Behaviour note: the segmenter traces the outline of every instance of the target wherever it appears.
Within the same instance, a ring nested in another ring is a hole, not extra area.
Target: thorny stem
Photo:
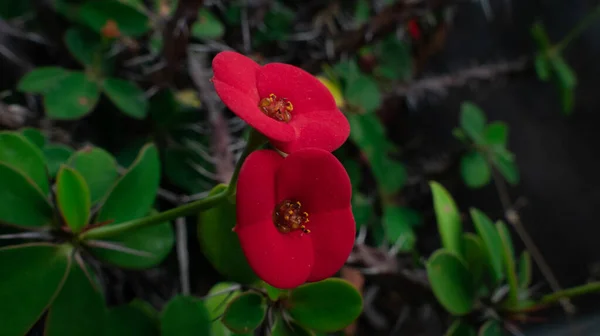
[[[559,42],[555,45],[554,50],[557,52],[564,50],[568,45],[571,42],[590,26],[597,19],[600,14],[600,5],[599,5],[585,16],[565,37]]]
[[[145,227],[159,224],[176,219],[176,218],[194,215],[204,210],[210,209],[222,201],[236,194],[236,189],[237,181],[242,164],[251,152],[259,148],[266,143],[266,138],[255,130],[251,129],[248,143],[245,149],[237,163],[228,187],[224,191],[190,203],[184,204],[175,208],[146,217],[136,219],[110,226],[104,226],[93,229],[84,233],[80,236],[80,240],[88,240],[92,239],[96,240],[118,235],[127,232]]]

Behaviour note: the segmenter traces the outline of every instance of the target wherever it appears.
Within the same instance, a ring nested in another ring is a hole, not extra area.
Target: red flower
[[[269,138],[279,150],[288,153],[304,148],[312,147],[333,151],[338,148],[347,140],[350,130],[348,121],[337,107],[334,98],[326,87],[316,78],[307,72],[295,66],[279,63],[272,63],[261,66],[249,58],[236,52],[226,51],[218,54],[213,60],[212,64],[214,72],[213,82],[218,95],[227,106],[242,119]]]
[[[348,175],[340,162],[330,153],[322,149],[310,148],[296,151],[284,158],[273,150],[259,150],[252,153],[246,160],[241,169],[237,186],[237,222],[235,230],[239,237],[242,249],[250,265],[257,275],[272,286],[284,289],[294,288],[306,282],[320,281],[333,275],[344,265],[353,247],[355,236],[355,223],[351,208],[351,185]]]
[[[416,19],[412,19],[408,22],[408,26],[407,28],[409,33],[414,40],[420,40],[422,35],[421,32],[421,30]]]

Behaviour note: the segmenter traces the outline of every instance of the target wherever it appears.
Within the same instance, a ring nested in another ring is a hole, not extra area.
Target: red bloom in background
[[[217,93],[223,102],[242,119],[270,139],[273,145],[283,152],[288,153],[304,148],[312,147],[332,151],[338,148],[347,140],[350,130],[348,120],[337,107],[334,99],[330,92],[316,77],[297,67],[281,63],[271,63],[261,66],[249,58],[236,52],[226,51],[218,54],[213,60],[212,64],[214,72],[213,82]]]
[[[422,35],[421,32],[421,30],[418,23],[416,19],[412,19],[408,22],[408,26],[407,28],[409,33],[414,40],[420,40]]]
[[[306,282],[320,281],[333,275],[344,265],[353,247],[355,236],[355,223],[351,208],[351,185],[348,175],[340,162],[330,153],[321,149],[311,148],[296,151],[284,158],[274,151],[266,150],[254,151],[245,161],[241,169],[237,186],[237,222],[235,230],[239,237],[242,249],[251,267],[260,278],[274,287],[285,289],[294,288]]]

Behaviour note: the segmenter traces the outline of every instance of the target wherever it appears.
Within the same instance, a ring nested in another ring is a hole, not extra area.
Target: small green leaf
[[[221,282],[212,287],[207,294],[207,297],[204,301],[209,314],[210,320],[213,321],[211,325],[212,331],[212,336],[231,336],[232,332],[222,323],[221,318],[230,302],[240,294],[239,285],[234,283]]]
[[[470,102],[463,102],[461,106],[460,121],[460,125],[466,133],[474,142],[479,144],[482,143],[483,136],[484,130],[485,132],[486,118],[484,112],[476,105]]]
[[[475,208],[471,208],[470,212],[473,223],[477,232],[483,241],[488,261],[493,269],[494,279],[498,284],[504,275],[503,268],[504,263],[503,256],[503,245],[500,237],[492,222],[486,214]]]
[[[405,214],[403,208],[391,206],[386,206],[383,210],[383,224],[386,231],[386,235],[391,244],[395,244],[401,240],[402,242],[399,246],[401,251],[411,251],[414,247],[416,240],[416,236],[412,226]]]
[[[472,326],[465,322],[461,320],[455,320],[454,322],[449,328],[446,332],[444,336],[476,336],[476,331]]]
[[[279,315],[273,326],[271,336],[315,336],[315,333],[297,324],[292,321],[286,322],[283,317]]]
[[[166,149],[164,156],[164,167],[165,173],[170,182],[186,191],[190,193],[196,193],[204,191],[212,187],[214,183],[210,182],[194,168],[201,167],[209,171],[214,170],[214,165],[204,159],[190,148],[177,146]]]
[[[491,169],[485,157],[479,152],[475,151],[472,151],[462,156],[460,166],[462,178],[467,186],[471,188],[480,188],[488,184],[491,179]]]
[[[519,264],[519,268],[518,277],[519,287],[522,289],[526,289],[530,286],[532,279],[532,265],[531,256],[528,251],[523,251],[520,257]]]
[[[38,129],[29,127],[24,128],[20,129],[20,132],[27,140],[41,149],[46,145],[46,138],[44,134]]]
[[[49,186],[48,177],[42,152],[36,145],[28,141],[23,135],[17,133],[1,131],[0,134],[0,163],[3,163],[19,171],[38,187],[44,196],[49,194]]]
[[[62,164],[66,163],[69,158],[73,153],[73,150],[69,147],[65,145],[57,144],[52,144],[44,147],[43,154],[45,158],[46,164],[48,171],[48,175],[53,178],[55,177]]]
[[[59,171],[57,175],[56,190],[56,201],[61,214],[68,227],[75,233],[79,233],[87,224],[90,216],[91,202],[89,189],[83,177],[75,170],[64,165]]]
[[[71,262],[70,256],[71,248],[66,246],[62,246],[45,243],[36,243],[0,248],[0,270],[2,270],[2,284],[0,288],[0,315],[6,323],[2,323],[2,334],[9,336],[26,335],[28,331],[41,316],[54,299],[64,284]]]
[[[496,228],[501,240],[503,251],[503,259],[509,287],[508,300],[509,307],[514,307],[518,301],[518,294],[519,290],[515,262],[514,249],[509,231],[505,224],[501,221],[496,222]]]
[[[373,217],[375,213],[373,202],[369,200],[366,196],[358,192],[354,192],[352,199],[352,210],[356,223],[357,229],[364,225],[368,225]]]
[[[230,279],[234,281],[246,284],[254,282],[257,277],[250,267],[242,250],[240,244],[239,239],[236,233],[232,231],[236,223],[236,205],[225,199],[212,208],[200,213],[198,219],[198,238],[204,254],[216,270]],[[228,186],[222,185],[218,185],[211,191],[209,195],[216,195],[225,191]]]
[[[109,21],[113,21],[116,25],[119,31],[124,35],[133,37],[137,37],[146,33],[150,28],[150,23],[148,17],[133,7],[114,0],[105,0],[101,1],[93,1],[85,2],[79,9],[79,13],[80,19],[97,33],[101,33],[103,29]]]
[[[160,181],[160,163],[156,147],[152,144],[148,144],[141,149],[134,163],[130,166],[128,170],[116,183],[108,195],[97,215],[96,222],[113,221],[111,224],[115,224],[142,217],[148,213],[154,204]]]
[[[539,79],[543,81],[547,81],[550,79],[551,71],[550,63],[548,57],[546,53],[544,53],[540,52],[536,54],[534,61],[534,65],[535,67],[536,73]]]
[[[113,186],[118,177],[117,163],[112,155],[99,147],[87,147],[78,151],[68,159],[67,164],[79,172],[86,182],[90,191],[92,204],[95,204],[104,198]]]
[[[533,38],[537,45],[539,51],[544,52],[548,51],[551,47],[551,43],[549,38],[542,23],[538,21],[534,23],[531,29],[531,33]]]
[[[100,64],[94,64],[103,59],[101,47],[101,42],[97,34],[77,27],[71,27],[66,32],[64,38],[65,43],[69,51],[77,61],[78,61],[84,66],[102,65]]]
[[[188,336],[211,335],[211,324],[207,310],[202,301],[192,297],[188,296],[177,295],[169,301],[162,312],[161,321],[161,336]]]
[[[381,94],[376,82],[368,76],[360,74],[356,79],[349,82],[345,91],[345,96],[348,102],[352,105],[362,109],[367,113],[371,113],[378,109],[381,106],[382,100]]]
[[[520,179],[520,175],[516,163],[512,160],[503,155],[492,155],[492,161],[494,165],[507,182],[513,185],[518,184]]]
[[[442,185],[434,181],[430,181],[430,186],[432,193],[435,213],[438,226],[438,230],[440,234],[442,242],[442,246],[449,251],[461,256],[463,255],[462,240],[462,223],[459,211],[451,195]]]
[[[98,336],[103,336],[106,316],[106,309],[103,296],[98,290],[95,284],[92,283],[88,277],[93,275],[92,271],[88,269],[84,271],[79,265],[73,265],[61,291],[51,305],[46,319],[44,335],[49,336],[77,335]]]
[[[44,107],[49,118],[59,120],[69,120],[78,119],[91,112],[96,105],[100,95],[99,86],[91,80],[83,72],[71,72],[61,80],[60,84],[52,90],[44,94]]]
[[[361,25],[367,22],[370,16],[370,9],[368,1],[364,0],[358,0],[356,3],[354,14],[354,18],[355,22],[357,25]]]
[[[481,326],[478,333],[478,336],[500,336],[504,335],[504,334],[500,325],[497,321],[491,320],[489,320]]]
[[[484,272],[488,265],[487,257],[482,239],[477,235],[470,233],[465,233],[463,236],[464,258],[471,274],[473,280],[473,284],[479,287],[482,283]]]
[[[434,294],[442,306],[451,313],[455,315],[464,315],[469,313],[473,308],[476,297],[471,275],[467,266],[457,254],[443,249],[439,249],[429,258],[426,267],[429,280]]]
[[[148,110],[148,103],[145,97],[143,89],[141,89],[133,82],[128,81],[116,78],[108,78],[103,83],[104,92],[109,98],[122,112],[131,117],[137,119],[143,119],[146,117]]]
[[[130,303],[131,304],[116,307],[109,310],[106,317],[105,331],[104,336],[129,336],[133,335],[154,336],[159,336],[160,334],[158,320],[153,316],[147,313],[143,308],[135,304],[136,300]]]
[[[254,292],[247,292],[238,296],[230,302],[226,309],[222,318],[222,323],[234,333],[248,333],[254,330],[260,326],[265,318],[267,307],[266,303],[262,295]]]
[[[379,76],[393,80],[406,80],[410,78],[412,74],[412,57],[410,45],[406,42],[398,39],[395,34],[391,34],[390,36],[384,39],[377,45],[378,53],[378,64],[374,71]]]
[[[199,39],[217,39],[222,37],[225,30],[224,25],[220,22],[218,18],[209,11],[205,9],[200,9],[196,23],[192,27],[192,35]]]
[[[20,80],[17,87],[18,91],[33,93],[47,93],[56,89],[60,84],[71,72],[61,67],[39,67],[25,74]]]
[[[558,80],[562,84],[559,86],[566,88],[572,88],[576,86],[577,82],[576,75],[573,70],[569,65],[564,59],[563,57],[557,54],[553,54],[550,58],[550,64],[554,70]]]
[[[31,227],[41,227],[49,225],[53,222],[54,215],[52,207],[48,201],[38,188],[34,186],[31,182],[25,175],[1,162],[0,165],[0,205],[0,223],[4,223],[18,226]]]
[[[363,301],[360,293],[348,282],[338,278],[329,278],[320,282],[305,284],[293,290],[286,303],[290,316],[299,324],[305,327],[316,331],[329,332],[337,331],[351,324],[361,314]]]
[[[508,126],[503,122],[497,121],[489,123],[486,127],[484,135],[485,143],[494,147],[499,147],[503,148],[507,146],[508,132]]]

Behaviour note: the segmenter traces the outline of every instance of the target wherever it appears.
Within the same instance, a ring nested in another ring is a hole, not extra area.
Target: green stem
[[[235,194],[237,181],[241,167],[243,163],[250,153],[264,145],[267,140],[264,136],[253,129],[251,129],[248,143],[240,159],[237,163],[230,182],[227,188],[220,193],[186,204],[177,207],[157,214],[113,225],[102,226],[83,233],[80,237],[80,240],[101,239],[118,235],[127,232],[145,227],[159,224],[176,219],[176,218],[194,215],[204,210],[210,209],[225,199]]]
[[[552,304],[558,301],[563,298],[571,298],[600,291],[600,282],[592,282],[587,284],[559,291],[543,296],[539,302],[539,304],[545,305]]]
[[[598,15],[600,15],[600,5],[599,5],[582,19],[562,40],[555,45],[554,50],[558,53],[565,49],[569,43],[573,41],[577,37],[591,25],[596,20]]]

